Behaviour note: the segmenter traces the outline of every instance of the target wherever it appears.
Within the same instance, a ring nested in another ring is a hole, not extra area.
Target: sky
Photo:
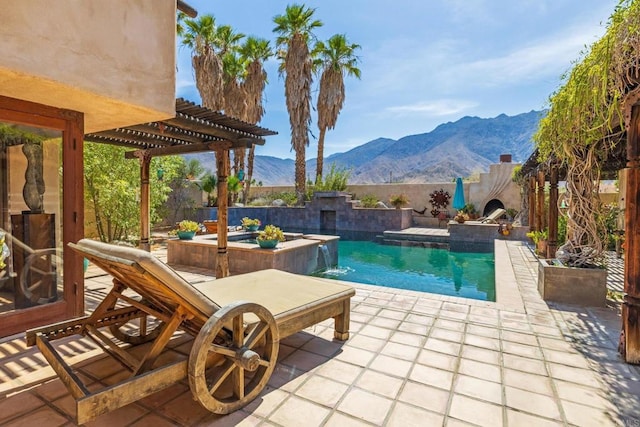
[[[515,115],[548,107],[549,96],[562,85],[562,77],[581,56],[585,49],[604,34],[608,20],[619,0],[316,0],[302,3],[315,10],[314,17],[325,24],[313,32],[317,40],[326,40],[335,34],[345,34],[348,40],[361,46],[357,52],[362,78],[345,77],[346,99],[335,128],[326,133],[324,155],[343,152],[380,137],[398,139],[404,136],[430,132],[441,123],[452,122],[465,116],[494,117],[500,114]],[[218,25],[230,25],[238,32],[275,41],[273,17],[283,14],[290,1],[272,0],[187,0],[201,14],[213,14]],[[284,77],[277,74],[278,62],[273,58],[265,64],[269,82],[264,97],[265,115],[259,124],[279,133],[267,138],[265,145],[256,149],[256,154],[292,159],[296,155],[291,150],[290,127],[284,94]],[[176,95],[200,104],[200,99],[194,81],[190,50],[178,43]],[[316,158],[318,129],[315,114],[312,118],[310,144],[306,152],[307,159]],[[312,95],[315,110],[317,84],[316,77]]]

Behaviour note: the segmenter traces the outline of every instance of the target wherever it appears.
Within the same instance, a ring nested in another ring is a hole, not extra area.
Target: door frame
[[[62,185],[63,191],[62,218],[63,268],[63,299],[45,305],[16,310],[0,314],[0,338],[25,331],[31,328],[81,315],[84,313],[84,281],[82,257],[67,248],[67,243],[76,242],[84,236],[83,169],[83,113],[12,98],[0,96],[0,121],[47,128],[62,131]]]

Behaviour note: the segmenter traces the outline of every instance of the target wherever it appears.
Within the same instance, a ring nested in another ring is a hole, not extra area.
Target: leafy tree
[[[281,62],[280,72],[285,74],[285,94],[291,129],[291,145],[296,154],[295,159],[295,189],[298,200],[298,204],[303,205],[305,198],[306,171],[305,158],[305,151],[309,143],[309,129],[311,118],[312,59],[309,47],[310,40],[313,36],[312,30],[322,26],[322,22],[312,18],[315,10],[302,5],[293,4],[286,7],[285,14],[276,16],[273,20],[276,25],[273,31],[278,34],[277,41],[278,56]]]
[[[138,161],[124,159],[125,148],[111,145],[86,142],[84,148],[85,201],[93,208],[95,225],[99,236],[102,241],[126,240],[133,236],[139,236],[140,206],[139,194],[140,180],[140,167]],[[150,174],[150,212],[151,222],[155,223],[160,219],[159,210],[164,204],[171,190],[164,180],[159,180],[157,174]],[[165,158],[154,158],[151,163],[151,170],[157,170],[161,168],[164,172],[163,179],[170,178],[176,174],[178,157],[167,157]]]
[[[361,71],[357,66],[359,59],[355,56],[355,52],[361,46],[349,43],[344,34],[336,34],[329,39],[326,44],[319,41],[314,49],[318,54],[322,70],[321,74],[317,104],[319,136],[316,175],[316,181],[321,180],[323,173],[323,155],[326,130],[334,128],[343,105],[345,98],[344,74],[360,79]]]
[[[242,184],[237,176],[230,176],[227,180],[227,187],[228,191],[229,205],[231,205],[237,201],[238,194],[242,189]]]

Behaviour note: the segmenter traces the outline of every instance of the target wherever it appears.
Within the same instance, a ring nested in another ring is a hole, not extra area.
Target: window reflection
[[[62,299],[62,242],[61,132],[38,128],[0,122],[0,313],[47,304]]]

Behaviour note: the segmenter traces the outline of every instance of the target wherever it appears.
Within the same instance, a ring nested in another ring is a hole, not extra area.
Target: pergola
[[[230,172],[229,150],[240,148],[249,148],[253,145],[261,145],[265,143],[264,137],[278,133],[228,116],[205,108],[180,98],[176,102],[176,113],[175,117],[159,121],[103,131],[84,135],[86,141],[110,144],[133,148],[124,156],[129,159],[137,158],[140,163],[140,195],[141,199],[140,218],[141,233],[140,240],[140,247],[146,250],[150,250],[150,183],[149,178],[151,157],[210,151],[216,153],[218,212],[218,235],[216,277],[224,277],[229,275],[227,252],[227,178]]]

